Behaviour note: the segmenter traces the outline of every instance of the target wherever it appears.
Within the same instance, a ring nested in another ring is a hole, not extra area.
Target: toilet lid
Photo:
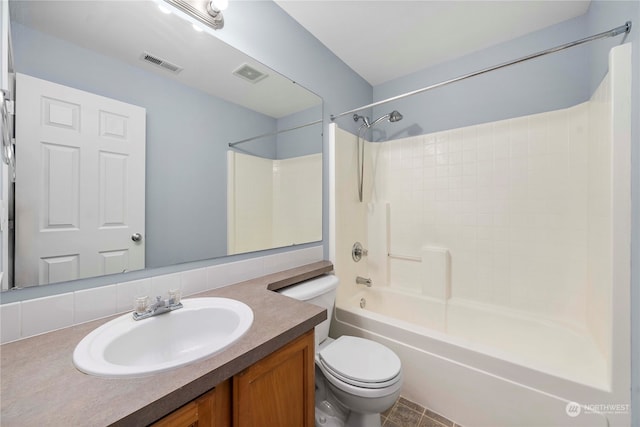
[[[339,377],[355,385],[362,385],[376,388],[376,384],[388,384],[400,374],[401,366],[400,360],[396,354],[388,348],[376,342],[366,339],[350,336],[342,336],[320,351],[319,356],[321,363]]]

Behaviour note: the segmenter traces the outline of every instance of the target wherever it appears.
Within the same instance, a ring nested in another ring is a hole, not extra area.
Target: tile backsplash
[[[323,260],[323,246],[319,245],[313,247],[266,256],[163,275],[137,280],[12,303],[0,305],[0,344],[17,340],[132,310],[135,297],[144,295],[153,296],[166,294],[169,289],[180,289],[183,296],[187,296],[236,283],[314,262]]]

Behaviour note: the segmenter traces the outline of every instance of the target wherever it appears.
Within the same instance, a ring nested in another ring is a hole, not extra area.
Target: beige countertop
[[[325,310],[314,305],[294,300],[270,291],[332,271],[332,263],[323,261],[198,294],[191,297],[230,297],[246,303],[254,311],[254,321],[250,329],[241,339],[220,353],[204,360],[171,371],[142,378],[126,379],[106,379],[83,374],[74,367],[72,360],[73,350],[80,340],[93,329],[118,316],[106,318],[14,342],[0,346],[1,359],[0,370],[0,423],[2,427],[19,426],[105,426],[109,425],[136,426],[148,425],[216,386],[312,328],[328,317]]]

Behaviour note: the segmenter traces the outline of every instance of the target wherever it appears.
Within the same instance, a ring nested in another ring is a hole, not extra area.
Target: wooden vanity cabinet
[[[291,427],[314,427],[314,392],[315,388],[314,377],[315,372],[314,357],[314,331],[312,330],[233,377],[233,427],[261,427],[268,426]]]
[[[151,426],[156,427],[263,427],[267,426],[290,427],[314,427],[314,377],[315,373],[314,358],[314,330],[310,331],[269,355],[215,388],[163,418]]]
[[[229,379],[219,385],[215,388],[204,394],[161,419],[152,425],[152,427],[227,427],[231,426],[231,379]]]

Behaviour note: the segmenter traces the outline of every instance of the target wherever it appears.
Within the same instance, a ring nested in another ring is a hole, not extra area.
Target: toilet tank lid
[[[324,275],[282,289],[278,291],[279,293],[298,300],[306,301],[332,291],[336,289],[339,281],[335,275]]]

